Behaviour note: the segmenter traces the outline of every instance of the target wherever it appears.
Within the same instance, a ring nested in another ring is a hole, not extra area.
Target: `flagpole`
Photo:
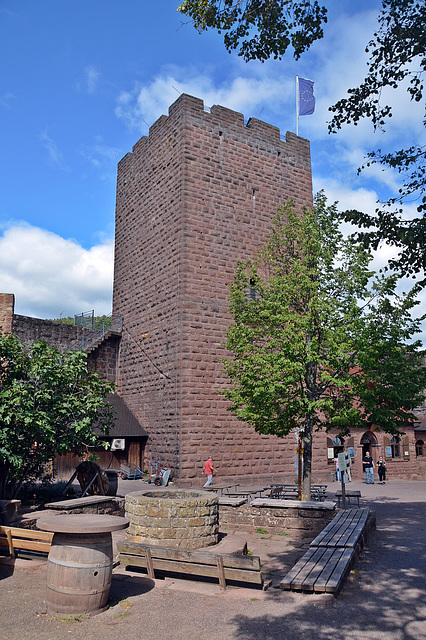
[[[297,74],[296,77],[296,134],[298,137],[298,130],[299,112],[299,78]]]

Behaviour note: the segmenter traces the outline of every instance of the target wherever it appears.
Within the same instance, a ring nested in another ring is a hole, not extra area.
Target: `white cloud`
[[[59,148],[55,141],[49,136],[47,126],[46,129],[39,135],[39,139],[48,154],[49,163],[53,165],[61,165],[63,158],[62,153]]]
[[[0,94],[0,106],[6,108],[10,108],[12,103],[16,98],[14,94],[10,92],[5,92],[7,93]]]
[[[89,65],[83,69],[83,79],[77,81],[74,86],[76,90],[86,93],[90,94],[94,94],[97,90],[101,74],[94,65]]]
[[[248,118],[250,114],[258,118],[263,107],[272,103],[277,109],[285,103],[291,93],[293,81],[289,79],[281,79],[272,78],[265,74],[261,77],[247,75],[246,77],[238,76],[227,82],[215,84],[211,76],[202,74],[191,69],[174,69],[163,75],[158,76],[147,85],[137,87],[132,91],[126,91],[121,93],[117,100],[116,116],[125,121],[128,126],[135,129],[142,130],[151,125],[161,114],[168,113],[168,107],[183,93],[200,97],[208,107],[217,104],[244,113]]]
[[[92,144],[82,146],[80,150],[81,155],[98,171],[101,180],[115,180],[116,176],[116,169],[118,161],[123,155],[122,151],[117,148],[110,147],[104,143],[102,138],[99,136],[95,138]]]
[[[54,318],[77,314],[94,308],[96,314],[111,313],[112,280],[113,274],[113,241],[109,240],[85,250],[73,239],[65,239],[51,232],[22,223],[10,225],[0,237],[0,279],[2,292],[14,293],[16,297],[16,314],[47,318]]]
[[[96,90],[100,76],[100,72],[92,65],[85,68],[85,76],[87,92],[92,95]]]

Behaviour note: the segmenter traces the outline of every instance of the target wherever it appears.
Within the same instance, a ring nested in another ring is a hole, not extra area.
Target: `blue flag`
[[[310,115],[314,113],[315,107],[315,100],[313,90],[314,82],[305,79],[299,78],[299,115]]]

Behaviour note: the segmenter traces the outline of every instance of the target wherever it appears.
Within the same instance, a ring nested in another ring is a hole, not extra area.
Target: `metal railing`
[[[68,349],[75,350],[87,350],[98,342],[102,341],[107,333],[112,332],[121,333],[123,326],[123,319],[121,315],[113,313],[97,317],[88,315],[93,312],[84,313],[74,317],[80,319],[78,325],[76,321],[75,325],[83,327],[82,335],[70,345]]]

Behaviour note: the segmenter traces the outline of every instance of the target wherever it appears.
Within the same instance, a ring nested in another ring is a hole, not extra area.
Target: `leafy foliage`
[[[340,100],[329,109],[334,113],[328,130],[335,133],[345,124],[358,124],[361,119],[369,118],[376,129],[384,129],[393,112],[391,104],[383,101],[384,91],[405,87],[414,103],[423,101],[423,76],[426,65],[426,6],[424,0],[382,0],[382,9],[378,19],[378,28],[366,49],[370,56],[367,76],[358,88],[348,89],[349,97]],[[327,8],[309,0],[185,0],[178,10],[192,18],[195,27],[201,32],[210,28],[225,32],[224,41],[228,51],[236,50],[247,61],[254,59],[264,61],[270,57],[281,58],[291,45],[296,60],[311,47],[313,42],[323,37],[323,26],[327,21]],[[383,240],[400,249],[398,259],[390,261],[390,267],[408,275],[425,272],[426,263],[425,244],[426,182],[425,145],[420,142],[389,152],[379,148],[367,154],[366,163],[360,170],[373,164],[398,171],[402,179],[402,185],[396,195],[379,204],[374,215],[354,210],[345,212],[345,219],[366,230],[355,234],[354,239],[375,250]],[[401,205],[417,200],[419,216],[412,220],[404,219]]]
[[[365,250],[344,238],[339,230],[339,215],[335,206],[327,206],[324,194],[316,195],[314,207],[300,215],[292,202],[285,204],[275,218],[269,242],[256,259],[238,265],[231,288],[230,307],[234,322],[228,328],[226,346],[232,355],[223,362],[231,384],[223,393],[231,402],[230,410],[261,433],[284,436],[297,427],[304,429],[303,497],[310,496],[310,475],[313,432],[321,428],[332,429],[345,436],[353,428],[372,424],[390,433],[398,434],[414,417],[411,411],[421,402],[426,384],[426,368],[421,365],[420,342],[409,342],[419,328],[419,322],[412,319],[410,312],[415,305],[416,289],[400,298],[395,291],[397,280],[395,276],[376,276],[369,268],[371,257]]]
[[[106,395],[114,390],[112,383],[102,381],[96,373],[88,368],[86,354],[78,351],[62,354],[55,348],[42,341],[35,341],[27,351],[23,343],[12,335],[0,336],[0,496],[14,497],[23,483],[43,476],[46,464],[58,454],[95,445],[98,439],[94,431],[94,424],[105,434],[113,424],[112,408],[106,403]]]
[[[358,123],[364,116],[371,120],[375,129],[384,129],[392,114],[392,105],[381,103],[384,89],[395,89],[405,85],[412,101],[419,102],[423,100],[423,75],[426,69],[426,6],[424,1],[410,0],[383,0],[382,11],[379,17],[379,28],[370,42],[366,50],[370,55],[368,74],[360,86],[348,91],[349,97],[341,100],[329,109],[335,114],[329,125],[330,132],[336,132],[343,124]],[[390,266],[408,274],[425,272],[426,257],[424,252],[426,200],[426,145],[415,144],[388,154],[380,149],[369,152],[366,164],[360,170],[373,164],[379,164],[385,168],[396,169],[402,177],[402,184],[397,195],[384,203],[388,208],[378,208],[373,216],[353,210],[346,212],[345,219],[364,228],[378,227],[377,229],[356,234],[356,240],[377,249],[382,239],[401,249],[399,259],[392,261]],[[388,207],[418,200],[417,212],[422,215],[412,220],[403,220],[402,209],[392,210]]]
[[[302,54],[307,51],[313,42],[323,37],[322,25],[327,22],[326,9],[316,1],[306,0],[184,0],[177,10],[192,19],[195,27],[201,32],[210,28],[225,32],[224,39],[225,46],[228,51],[237,50],[239,55],[246,61],[255,59],[263,61],[271,57],[281,59],[290,45],[293,49],[295,59],[299,59]]]

